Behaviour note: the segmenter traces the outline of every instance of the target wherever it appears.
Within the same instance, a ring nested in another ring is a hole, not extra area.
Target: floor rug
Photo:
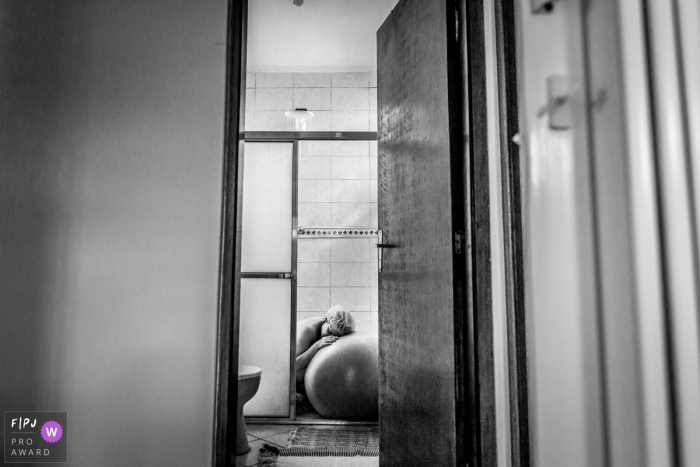
[[[268,444],[261,449],[258,460],[261,465],[281,467],[378,467],[379,443],[379,427],[356,427],[352,426],[334,427],[316,427],[308,426],[298,428],[292,431],[288,442],[284,450]]]

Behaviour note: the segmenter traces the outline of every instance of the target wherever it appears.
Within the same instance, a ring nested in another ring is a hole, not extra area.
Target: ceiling
[[[247,66],[250,71],[290,72],[317,71],[368,71],[376,67],[376,32],[396,4],[398,0],[305,0],[302,7],[293,6],[292,0],[250,0],[249,5],[248,44]]]

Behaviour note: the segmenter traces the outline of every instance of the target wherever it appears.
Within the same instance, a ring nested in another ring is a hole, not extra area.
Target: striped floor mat
[[[290,437],[286,447],[282,449],[266,444],[259,454],[259,463],[266,466],[293,467],[377,467],[379,451],[379,427],[359,427],[353,426],[331,427],[322,427],[308,426],[298,428],[290,433]]]

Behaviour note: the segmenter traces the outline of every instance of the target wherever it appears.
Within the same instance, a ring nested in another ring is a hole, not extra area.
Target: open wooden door
[[[380,463],[382,467],[415,465],[420,460],[430,459],[432,465],[461,467],[467,464],[469,443],[465,431],[464,329],[466,252],[464,245],[464,189],[461,99],[458,82],[450,68],[457,68],[455,5],[449,1],[401,0],[378,32],[379,186],[379,227],[383,233],[379,282],[380,376]]]

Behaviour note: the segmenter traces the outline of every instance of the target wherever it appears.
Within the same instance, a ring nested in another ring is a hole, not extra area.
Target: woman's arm
[[[296,378],[297,382],[303,381],[304,374],[308,365],[318,350],[331,344],[337,340],[337,336],[326,336],[315,342],[304,352],[296,358]]]

